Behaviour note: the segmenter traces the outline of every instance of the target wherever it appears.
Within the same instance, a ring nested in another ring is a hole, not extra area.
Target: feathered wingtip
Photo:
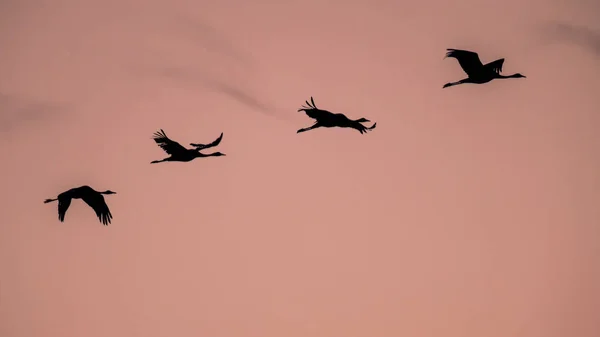
[[[306,105],[306,106],[303,105],[301,109],[298,110],[298,112],[308,110],[314,109],[318,109],[315,104],[314,101],[313,97],[311,95],[310,102],[307,100],[305,101]]]
[[[49,203],[55,201],[55,199],[45,199],[44,202],[44,204]]]
[[[163,129],[159,129],[161,130],[156,132],[153,134],[153,139],[166,138],[167,138],[167,136]]]
[[[444,57],[444,59],[450,57],[452,57],[454,53],[454,52],[458,51],[456,49],[448,48],[447,47],[447,51]]]
[[[203,149],[213,147],[219,145],[223,137],[223,132],[221,132],[220,136],[215,140],[212,142],[208,144],[192,143],[189,144],[199,149]]]

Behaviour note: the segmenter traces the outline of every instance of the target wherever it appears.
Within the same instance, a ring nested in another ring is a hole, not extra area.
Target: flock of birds
[[[479,84],[487,83],[495,79],[520,78],[525,78],[523,74],[517,73],[509,76],[501,75],[504,59],[500,59],[484,64],[480,60],[477,53],[470,51],[455,49],[448,49],[445,58],[451,57],[456,59],[468,77],[458,81],[445,84],[444,88],[466,83]],[[44,203],[58,201],[58,219],[63,222],[72,199],[81,199],[94,210],[100,222],[105,226],[111,223],[112,215],[103,196],[117,193],[110,190],[99,192],[88,186],[82,186],[71,189],[60,194],[55,199],[46,199]],[[152,161],[151,164],[171,161],[176,162],[188,162],[198,158],[225,156],[225,154],[218,152],[206,154],[199,151],[218,146],[223,138],[223,133],[215,140],[209,144],[190,143],[191,148],[187,148],[169,138],[162,129],[155,133],[153,139],[159,147],[167,153],[169,157],[159,160]],[[330,128],[334,127],[355,129],[362,134],[372,130],[376,127],[376,123],[369,127],[362,124],[371,122],[365,118],[353,120],[341,113],[335,113],[318,108],[311,97],[310,102],[306,100],[306,105],[297,110],[305,112],[307,116],[316,121],[312,126],[300,129],[296,133],[301,133],[321,127]]]

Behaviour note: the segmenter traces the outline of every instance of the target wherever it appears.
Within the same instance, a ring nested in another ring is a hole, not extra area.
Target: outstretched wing
[[[315,108],[316,109],[310,109],[305,111],[306,115],[316,120],[327,119],[335,118],[335,114],[326,110],[323,110]]]
[[[197,149],[195,150],[200,150],[217,146],[218,145],[219,145],[223,137],[223,133],[221,133],[221,135],[214,141],[208,144],[190,143],[190,145],[195,147]]]
[[[333,118],[335,117],[335,114],[328,111],[317,108],[315,103],[313,97],[311,97],[311,101],[306,101],[304,102],[308,105],[302,107],[301,109],[298,109],[298,112],[303,111],[305,112],[307,116],[316,120],[322,119]]]
[[[58,215],[59,221],[64,222],[65,216],[68,209],[71,203],[71,198],[66,198],[60,199],[59,197],[58,204]]]
[[[157,144],[160,147],[168,154],[173,156],[187,151],[182,145],[168,138],[164,131],[162,129],[159,131],[154,133],[153,139]]]
[[[92,208],[95,212],[100,222],[105,226],[111,223],[112,215],[105,201],[103,196],[100,194],[89,194],[82,197],[82,200]]]
[[[502,70],[504,60],[503,58],[486,64],[483,67],[487,70],[495,72],[497,74],[498,74],[503,71]]]
[[[464,50],[452,49],[447,49],[446,57],[451,57],[456,58],[459,63],[461,67],[464,71],[469,77],[476,76],[483,66],[479,58],[477,53],[469,51]]]

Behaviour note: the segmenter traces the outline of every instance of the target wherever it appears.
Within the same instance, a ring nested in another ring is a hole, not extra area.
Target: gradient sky
[[[0,5],[0,157],[2,161],[0,212],[0,337],[600,337],[600,228],[599,53],[592,40],[559,33],[551,27],[571,25],[597,32],[600,7],[592,1],[446,0],[396,1],[281,1],[1,0]],[[446,47],[478,51],[483,63],[505,57],[504,74],[522,72],[528,79],[495,81],[485,85],[463,85],[441,90],[443,84],[465,78],[455,59],[443,59]],[[106,197],[115,219],[105,228],[82,201],[73,202],[64,223],[58,222],[56,204],[43,205],[42,200],[83,184],[119,193]],[[148,164],[166,156],[150,138],[159,127],[180,143],[209,142],[225,132],[219,149],[228,157],[201,159],[188,163]],[[297,109],[312,95],[319,107],[378,122],[378,128],[364,136],[353,130],[322,129],[295,134],[313,122]]]

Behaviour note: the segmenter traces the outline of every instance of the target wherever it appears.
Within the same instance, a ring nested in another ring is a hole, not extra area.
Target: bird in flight
[[[99,192],[88,186],[80,186],[82,187],[73,188],[60,194],[54,199],[46,199],[43,203],[49,203],[54,201],[58,201],[58,217],[61,222],[64,222],[65,216],[72,199],[81,199],[93,209],[101,223],[106,226],[111,223],[112,215],[104,199],[103,194],[106,195],[115,194],[117,193],[109,190],[103,192]]]
[[[506,76],[501,74],[504,61],[504,58],[493,61],[484,65],[480,60],[478,54],[474,52],[464,50],[452,49],[448,49],[445,58],[450,57],[456,58],[461,67],[468,76],[467,78],[456,82],[451,82],[444,85],[443,88],[445,88],[465,83],[482,84],[489,82],[495,79],[520,78],[525,78],[527,77],[519,73]]]
[[[201,150],[216,146],[220,143],[223,136],[223,133],[214,141],[208,144],[189,143],[195,148],[191,149],[187,149],[177,142],[169,139],[162,129],[158,132],[154,133],[153,139],[161,149],[162,149],[170,156],[161,160],[152,161],[151,164],[170,161],[187,162],[194,160],[196,158],[218,156],[225,156],[225,154],[218,152],[208,154],[204,154],[199,151]]]
[[[376,127],[376,123],[369,127],[364,126],[362,123],[370,122],[367,118],[361,118],[356,120],[352,120],[340,113],[335,113],[317,108],[312,97],[311,98],[311,102],[305,101],[307,105],[298,110],[298,112],[303,111],[311,118],[316,120],[312,126],[298,130],[297,133],[308,131],[316,128],[323,127],[330,128],[334,127],[347,128],[352,128],[357,130],[362,134],[374,129]]]

